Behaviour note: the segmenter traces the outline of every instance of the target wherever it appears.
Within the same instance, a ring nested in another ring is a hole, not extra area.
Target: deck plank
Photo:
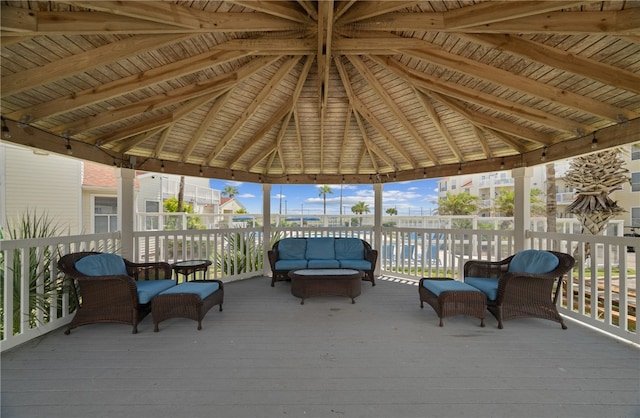
[[[224,311],[210,310],[199,332],[195,321],[174,318],[161,323],[160,332],[155,334],[150,316],[139,325],[139,333],[132,336],[130,327],[117,324],[101,324],[79,327],[66,337],[61,329],[2,354],[2,417],[198,417],[205,416],[228,417],[374,417],[483,416],[506,417],[561,416],[566,417],[639,416],[640,350],[570,321],[566,332],[555,322],[533,319],[508,320],[503,330],[497,329],[497,321],[488,314],[486,328],[479,328],[479,319],[470,317],[445,318],[443,328],[438,327],[438,317],[428,305],[421,310],[416,285],[379,280],[374,288],[366,281],[355,304],[343,297],[320,297],[307,299],[304,306],[290,292],[288,283],[280,282],[272,289],[266,277],[226,283]]]

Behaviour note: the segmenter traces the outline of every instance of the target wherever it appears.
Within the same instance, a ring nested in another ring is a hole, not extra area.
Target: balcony
[[[205,258],[215,260],[229,256],[230,271],[210,270],[208,276],[226,281],[224,312],[209,311],[199,332],[194,321],[179,318],[161,323],[160,333],[154,333],[150,316],[141,323],[138,334],[132,335],[129,327],[116,324],[97,324],[78,328],[66,337],[62,328],[71,317],[66,293],[54,294],[48,312],[36,312],[37,320],[29,321],[29,310],[14,306],[12,298],[5,298],[4,312],[18,312],[18,331],[2,339],[2,416],[10,416],[247,416],[366,416],[370,417],[461,416],[636,416],[640,409],[637,394],[640,372],[635,296],[638,253],[626,253],[626,245],[639,245],[636,237],[588,237],[578,235],[531,232],[526,235],[531,248],[583,249],[588,241],[595,256],[576,266],[566,281],[560,308],[570,327],[564,332],[556,322],[533,319],[516,319],[506,322],[504,330],[497,330],[497,321],[489,315],[484,329],[474,317],[446,317],[443,329],[429,306],[421,310],[416,285],[418,277],[442,275],[458,277],[461,264],[468,258],[499,259],[513,251],[513,231],[388,228],[355,227],[349,228],[273,228],[272,236],[358,236],[380,246],[380,278],[375,288],[366,283],[354,306],[347,298],[327,297],[313,298],[300,305],[285,282],[272,287],[260,263],[243,263],[246,257],[260,258],[266,244],[260,228],[187,231],[135,232],[135,260]],[[0,247],[7,266],[28,255],[54,250],[65,253],[87,248],[104,249],[119,248],[119,234],[0,242]],[[22,291],[30,286],[21,280],[4,282],[4,296]],[[12,314],[4,317],[4,329],[11,329]]]

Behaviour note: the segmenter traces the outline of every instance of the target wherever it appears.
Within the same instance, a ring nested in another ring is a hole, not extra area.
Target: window
[[[94,233],[100,233],[113,232],[117,230],[117,197],[94,197]]]
[[[635,207],[631,208],[631,226],[634,227],[640,227],[640,207]]]
[[[145,220],[145,230],[159,230],[159,216],[146,215]],[[158,201],[147,200],[145,203],[145,212],[152,213],[156,213],[160,212],[160,202]]]
[[[634,192],[640,192],[640,172],[636,172],[631,174],[631,191]]]
[[[633,144],[631,148],[631,159],[634,160],[640,160],[640,143],[638,144]]]
[[[440,191],[442,192],[447,191],[447,183],[446,181],[442,181],[438,184],[440,184],[439,192]]]

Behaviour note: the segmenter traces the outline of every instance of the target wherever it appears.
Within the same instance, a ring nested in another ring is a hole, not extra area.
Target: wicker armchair
[[[72,280],[71,292],[77,306],[75,315],[64,334],[68,335],[72,329],[82,325],[104,322],[131,324],[133,328],[132,333],[137,333],[137,324],[151,311],[151,299],[143,303],[139,303],[138,282],[162,280],[170,287],[176,284],[172,283],[172,269],[170,264],[164,262],[148,263],[133,263],[123,258],[127,274],[102,276],[88,275],[82,273],[76,269],[76,264],[82,259],[91,255],[104,254],[97,252],[78,252],[65,255],[58,260],[58,268]]]
[[[563,329],[567,328],[557,309],[556,304],[562,287],[563,277],[575,265],[575,259],[569,254],[552,251],[546,251],[558,257],[558,265],[550,271],[540,274],[516,272],[510,265],[516,255],[511,256],[501,261],[494,262],[470,260],[464,264],[464,276],[465,282],[480,289],[487,295],[488,303],[488,310],[498,319],[498,328],[503,329],[503,322],[509,319],[525,317],[536,317],[559,322]]]

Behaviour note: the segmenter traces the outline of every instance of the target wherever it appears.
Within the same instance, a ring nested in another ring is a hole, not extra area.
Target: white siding
[[[81,197],[81,161],[51,153],[46,155],[35,154],[32,149],[17,146],[4,142],[0,146],[0,150],[3,154],[2,160],[5,167],[0,172],[4,178],[0,182],[0,187],[5,187],[1,195],[5,198],[0,203],[4,208],[0,213],[7,219],[2,219],[3,226],[20,220],[27,210],[31,212],[45,213],[59,225],[59,235],[80,234],[83,230],[80,201]]]

